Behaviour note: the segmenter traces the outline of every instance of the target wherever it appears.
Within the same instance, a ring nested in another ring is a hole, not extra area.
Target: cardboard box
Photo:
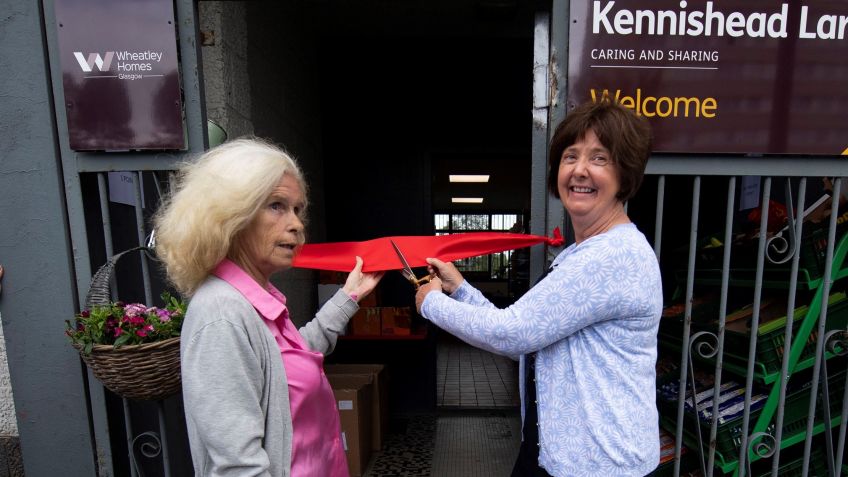
[[[374,307],[365,307],[359,309],[350,320],[350,329],[352,335],[366,335],[376,336],[381,334],[381,315],[380,308]]]
[[[378,287],[365,297],[359,301],[359,307],[375,307],[379,305],[378,301]]]
[[[381,315],[381,326],[383,335],[400,335],[407,336],[411,334],[411,311],[409,307],[383,307]]]
[[[381,450],[384,442],[387,437],[388,427],[388,372],[383,364],[325,364],[324,368],[327,375],[355,375],[364,374],[371,375],[374,388],[372,395],[372,418],[371,423],[372,445],[373,450]]]
[[[361,477],[369,462],[371,451],[371,420],[372,378],[371,374],[349,375],[326,375],[333,390],[340,418],[343,444],[349,469],[350,477]]]

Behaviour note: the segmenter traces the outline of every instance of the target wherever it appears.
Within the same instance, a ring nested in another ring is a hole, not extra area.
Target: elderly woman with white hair
[[[193,463],[197,476],[348,476],[348,472],[333,393],[323,371],[323,356],[333,350],[338,336],[358,307],[357,303],[374,289],[383,274],[362,272],[362,259],[351,256],[352,271],[341,290],[332,297],[305,326],[298,329],[290,319],[285,296],[270,283],[271,275],[291,268],[294,256],[303,243],[307,188],[301,171],[293,159],[277,147],[256,139],[239,139],[214,148],[180,169],[175,186],[154,218],[157,235],[157,253],[164,263],[169,280],[190,300],[182,332],[181,357],[183,397]]]

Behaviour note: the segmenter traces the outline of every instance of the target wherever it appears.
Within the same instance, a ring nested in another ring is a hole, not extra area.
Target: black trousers
[[[540,467],[538,462],[539,454],[538,415],[536,401],[535,370],[535,362],[536,352],[525,355],[525,381],[523,439],[522,444],[510,477],[552,477],[546,470]],[[552,271],[554,267],[550,267],[534,282],[534,286]]]
[[[538,465],[538,448],[535,444],[524,441],[521,446],[518,457],[512,470],[511,477],[553,477]]]
[[[535,352],[525,356],[525,382],[523,439],[521,447],[510,477],[552,477],[538,464],[539,454],[538,415],[536,401],[535,372]]]

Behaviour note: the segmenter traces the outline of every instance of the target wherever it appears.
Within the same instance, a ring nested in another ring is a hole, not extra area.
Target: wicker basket
[[[109,390],[125,398],[141,400],[158,400],[179,392],[181,385],[180,362],[180,338],[176,337],[161,341],[136,345],[124,345],[116,349],[111,345],[94,345],[90,354],[82,353],[82,346],[76,344],[72,345],[79,351],[82,358],[97,379]],[[94,274],[86,300],[87,309],[100,305],[107,305],[111,302],[109,287],[112,274],[117,261],[128,252],[141,251],[150,255],[152,251],[146,247],[136,247],[116,254]]]

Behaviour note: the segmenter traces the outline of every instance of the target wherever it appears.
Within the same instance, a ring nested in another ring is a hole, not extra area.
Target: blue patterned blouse
[[[567,247],[554,259],[552,272],[507,309],[498,309],[466,281],[450,296],[429,292],[422,305],[422,315],[443,329],[480,348],[515,358],[530,352],[537,352],[535,372],[540,432],[540,465],[554,476],[643,476],[655,468],[659,461],[658,417],[655,400],[655,372],[657,333],[662,307],[661,279],[656,257],[644,236],[630,223],[616,226],[608,231]]]

